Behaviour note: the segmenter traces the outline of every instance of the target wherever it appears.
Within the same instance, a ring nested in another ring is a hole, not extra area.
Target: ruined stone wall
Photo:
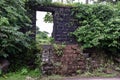
[[[75,44],[76,42],[73,36],[70,36],[70,33],[76,30],[77,26],[78,27],[76,22],[71,14],[71,7],[63,7],[45,6],[34,6],[30,9],[32,10],[28,13],[31,13],[31,17],[32,23],[31,31],[34,32],[34,35],[31,36],[35,37],[36,27],[36,11],[42,11],[51,12],[53,15],[53,23],[54,21],[53,31],[52,35],[56,43],[60,43],[64,42],[68,44],[63,50],[63,54],[60,56],[58,56],[57,52],[55,50],[53,45],[45,45],[43,46],[42,59],[42,70],[43,74],[54,74],[69,75],[73,75],[79,73],[83,73],[89,71],[93,71],[98,68],[99,68],[103,65],[104,61],[100,55],[103,52],[101,52],[98,54],[96,54],[100,51],[93,52],[95,51],[94,49],[89,52],[89,50],[87,53],[83,53],[80,49],[78,45]],[[43,26],[44,28],[44,25],[40,25]]]
[[[33,7],[32,8],[32,26],[33,24],[32,29],[32,30],[35,34],[36,29],[35,31],[36,25],[35,27],[36,23],[36,13],[34,12],[39,11],[51,12],[53,16],[53,23],[54,23],[52,36],[57,44],[58,43],[64,42],[68,44],[71,44],[76,43],[76,42],[73,36],[70,36],[70,32],[76,31],[75,30],[77,27],[77,25],[74,20],[71,14],[72,13],[71,9],[73,8],[69,7],[61,7],[47,6],[35,6]],[[44,25],[40,25],[43,26],[44,28]]]
[[[103,59],[101,59],[100,55],[93,53],[83,53],[79,47],[79,46],[75,44],[73,45],[67,45],[62,48],[61,48],[62,46],[61,45],[57,45],[57,50],[56,50],[55,46],[51,45],[45,45],[41,48],[43,48],[42,57],[42,70],[43,74],[51,75],[52,74],[57,74],[69,76],[70,75],[75,75],[84,73],[88,71],[92,72],[93,71],[101,66]],[[62,54],[61,52],[62,50]]]

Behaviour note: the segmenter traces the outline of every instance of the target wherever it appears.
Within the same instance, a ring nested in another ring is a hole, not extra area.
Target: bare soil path
[[[69,79],[64,79],[67,80],[120,80],[120,78],[67,78]]]

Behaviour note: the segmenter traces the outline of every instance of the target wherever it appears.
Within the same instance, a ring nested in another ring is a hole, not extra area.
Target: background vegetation
[[[35,48],[33,43],[32,42],[32,41],[29,36],[30,33],[28,29],[30,28],[30,25],[31,21],[27,13],[27,11],[25,7],[25,4],[26,0],[1,0],[0,5],[0,56],[5,58],[9,60],[11,65],[10,66],[10,70],[16,71],[17,70],[24,65],[24,66],[28,64],[28,60],[31,63],[32,60],[30,59],[34,59],[34,57],[33,53]]]
[[[113,56],[113,55],[117,57],[120,55],[119,53],[120,47],[120,18],[119,20],[120,14],[119,3],[115,5],[109,4],[103,4],[105,5],[100,4],[88,5],[78,4],[73,10],[73,14],[75,18],[76,20],[77,18],[77,22],[79,26],[79,28],[72,34],[77,37],[76,38],[79,43],[81,43],[81,44],[84,49],[89,48],[96,48],[104,51]]]

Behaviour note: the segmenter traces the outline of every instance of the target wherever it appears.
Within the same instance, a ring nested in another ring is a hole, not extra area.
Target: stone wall
[[[103,60],[100,55],[96,54],[92,52],[93,53],[83,53],[77,44],[73,44],[75,45],[66,45],[65,47],[61,48],[62,47],[61,45],[57,45],[57,49],[58,47],[57,51],[53,45],[45,45],[43,46],[42,59],[42,70],[43,74],[48,74],[46,75],[55,74],[63,75],[65,76],[81,74],[86,72],[89,71],[91,72],[100,67],[103,61]],[[59,52],[62,51],[62,54],[60,54],[59,55],[58,50]]]
[[[76,42],[73,36],[70,36],[70,32],[72,32],[77,28],[77,24],[76,24],[74,19],[73,18],[71,14],[72,13],[71,9],[73,8],[69,7],[62,7],[48,6],[40,6],[39,5],[31,7],[32,11],[31,12],[32,16],[31,21],[32,19],[32,25],[33,25],[31,30],[35,33],[36,29],[36,11],[40,11],[51,12],[53,16],[53,23],[54,23],[52,36],[57,44],[58,43],[64,42],[68,44],[72,44],[76,43]],[[40,25],[43,26],[44,28],[44,25]]]

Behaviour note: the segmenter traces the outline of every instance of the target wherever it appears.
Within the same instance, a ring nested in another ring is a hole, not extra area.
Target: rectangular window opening
[[[53,23],[54,25],[53,21],[53,17],[51,12],[50,12],[36,11],[36,40],[41,43],[45,44],[49,43],[53,40],[52,36],[53,28]]]

